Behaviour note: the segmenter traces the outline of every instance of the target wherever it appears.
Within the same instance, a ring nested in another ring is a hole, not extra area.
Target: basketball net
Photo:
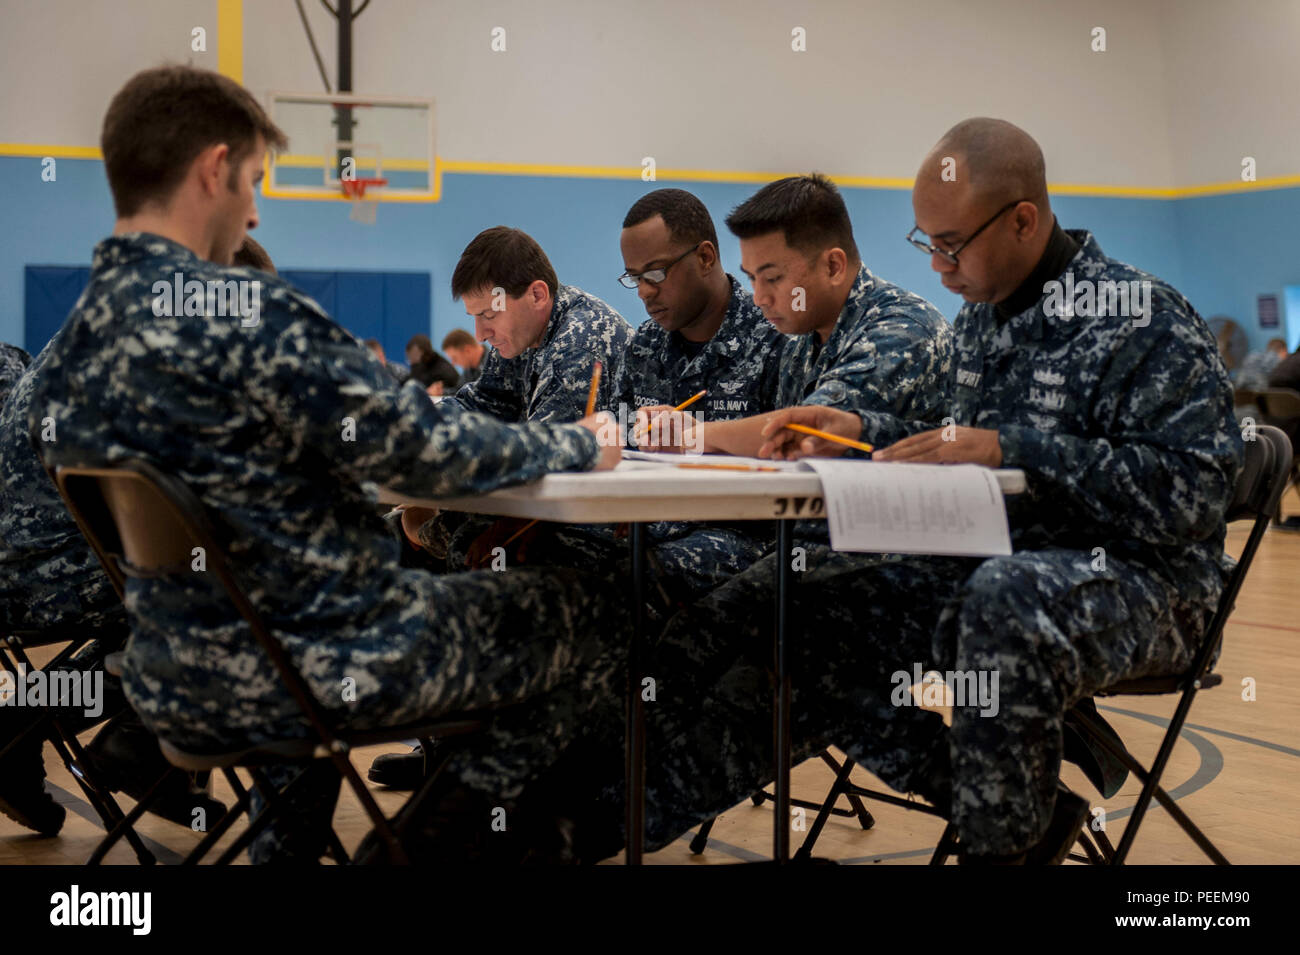
[[[367,187],[381,188],[387,185],[387,179],[378,178],[372,179],[357,178],[341,180],[342,188],[351,205],[350,220],[367,225],[372,225],[376,223],[378,200],[375,198],[366,198]]]

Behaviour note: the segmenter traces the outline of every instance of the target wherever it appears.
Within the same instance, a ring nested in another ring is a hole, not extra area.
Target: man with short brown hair
[[[114,99],[105,122],[104,151],[119,216],[112,236],[97,245],[89,284],[37,379],[27,423],[47,467],[145,457],[192,488],[231,555],[247,593],[334,721],[356,727],[400,724],[465,710],[497,709],[488,732],[452,756],[446,803],[473,807],[463,821],[465,836],[485,839],[492,806],[509,807],[583,726],[586,708],[616,692],[624,613],[617,595],[603,595],[579,572],[527,570],[441,577],[400,567],[398,545],[374,516],[373,485],[422,496],[477,493],[562,470],[611,468],[620,452],[595,438],[601,422],[505,424],[483,415],[443,412],[419,388],[397,387],[360,344],[307,297],[267,272],[223,268],[258,219],[254,198],[266,145],[285,142],[248,93],[228,79],[186,66],[138,73]],[[132,636],[124,663],[123,687],[149,728],[179,747],[198,752],[236,749],[308,732],[295,702],[268,672],[268,662],[236,611],[202,573],[181,572],[158,578],[128,578],[126,599]],[[314,860],[325,846],[326,827],[275,845],[279,832],[250,854]],[[294,821],[326,822],[338,782],[334,774],[291,814]],[[509,705],[538,701],[549,716],[512,717]],[[222,282],[238,294],[221,299],[210,291]],[[152,174],[141,184],[135,152]]]
[[[476,411],[507,422],[571,422],[583,418],[595,363],[603,364],[595,409],[613,407],[613,380],[632,333],[625,320],[606,303],[578,288],[559,283],[554,269],[540,245],[524,231],[500,225],[480,232],[466,247],[453,273],[451,289],[475,322],[475,336],[493,348],[484,359],[480,376],[440,403],[444,412]],[[512,537],[526,522],[510,519],[493,522],[460,514],[439,514],[427,508],[408,508],[402,522],[406,536],[454,571],[470,566],[499,543]]]

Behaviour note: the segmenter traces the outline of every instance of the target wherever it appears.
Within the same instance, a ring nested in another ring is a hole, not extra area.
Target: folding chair
[[[187,486],[141,459],[129,459],[102,467],[59,467],[52,476],[67,506],[121,595],[127,576],[156,576],[167,573],[191,572],[193,548],[201,547],[206,555],[207,579],[215,581],[242,617],[311,728],[309,737],[278,740],[219,754],[191,754],[160,740],[163,755],[176,769],[171,772],[220,770],[234,791],[238,801],[187,856],[183,864],[196,864],[240,816],[248,811],[252,793],[241,784],[233,769],[244,768],[267,805],[216,861],[227,865],[284,809],[304,776],[277,790],[261,770],[269,764],[328,759],[362,804],[391,862],[401,865],[409,861],[400,839],[420,804],[428,797],[450,754],[445,753],[395,819],[387,819],[349,759],[351,748],[418,738],[428,753],[435,753],[433,740],[468,735],[484,727],[480,719],[458,716],[360,732],[334,726],[279,640],[272,633],[241,587],[200,502]],[[152,804],[169,774],[165,774],[125,818],[108,833],[88,862],[94,865]],[[331,829],[328,849],[338,863],[350,861]]]
[[[57,713],[47,710],[28,727],[0,747],[0,759],[34,735],[39,735],[51,744],[107,830],[118,827],[125,817],[110,789],[102,780],[77,739],[77,735]],[[25,651],[30,648],[67,644],[46,666],[46,671],[54,671],[94,638],[83,631],[75,633],[10,630],[0,641],[0,668],[10,673],[16,682],[22,674],[37,670]],[[129,824],[122,831],[141,865],[151,865],[157,860]]]
[[[849,809],[836,806],[841,790],[833,790],[824,803],[817,803],[797,798],[791,798],[790,802],[792,806],[821,811],[825,810],[827,815],[856,818],[862,830],[871,830],[875,824],[874,818],[854,792],[842,790],[849,804]],[[692,854],[701,855],[706,848],[708,839],[717,817],[713,817],[702,823],[698,832],[692,839],[689,847]],[[832,756],[829,750],[825,750],[817,755],[836,773],[838,787],[842,771],[846,780],[853,761],[847,760],[848,770]],[[751,803],[757,807],[768,801],[775,801],[775,797],[765,790],[759,789],[750,796]],[[806,840],[812,838],[811,830]]]
[[[1245,459],[1225,521],[1253,520],[1248,540],[1224,589],[1191,667],[1182,674],[1127,680],[1098,692],[1098,696],[1182,693],[1150,771],[1143,767],[1122,744],[1117,744],[1083,705],[1075,705],[1066,715],[1066,721],[1095,746],[1108,751],[1144,784],[1118,847],[1113,847],[1103,832],[1081,833],[1078,841],[1087,855],[1071,854],[1073,860],[1096,864],[1123,865],[1153,797],[1216,864],[1228,864],[1226,859],[1158,784],[1198,689],[1220,685],[1223,677],[1211,671],[1222,639],[1223,630],[1261,541],[1294,468],[1291,442],[1283,431],[1268,424],[1256,428],[1256,440],[1245,442]],[[868,798],[935,815],[942,813],[925,804],[864,788],[848,781],[854,762],[848,758],[840,766],[835,781],[795,859],[807,860],[839,796]],[[942,865],[958,845],[954,826],[947,824],[929,864]]]
[[[1264,423],[1277,427],[1290,437],[1300,426],[1300,392],[1289,389],[1271,388],[1256,393],[1255,400]],[[1293,458],[1291,463],[1289,485],[1295,486],[1300,494],[1300,458],[1296,454],[1297,449],[1293,447],[1292,452]],[[1281,524],[1281,496],[1285,494],[1285,488],[1279,495],[1279,501],[1275,520]]]
[[[1222,866],[1230,863],[1180,808],[1159,784],[1197,691],[1222,684],[1222,676],[1211,671],[1221,644],[1224,628],[1292,470],[1293,457],[1290,439],[1278,427],[1259,425],[1255,440],[1245,442],[1245,462],[1225,518],[1229,522],[1253,520],[1250,534],[1206,630],[1193,663],[1184,673],[1123,681],[1099,692],[1098,696],[1182,694],[1149,772],[1125,748],[1100,730],[1095,717],[1075,706],[1066,717],[1095,744],[1118,758],[1144,784],[1118,846],[1113,848],[1103,831],[1082,831],[1078,841],[1087,855],[1071,854],[1070,859],[1097,864],[1123,866],[1153,797],[1213,862]],[[948,853],[955,843],[951,824],[939,844]]]
[[[1257,405],[1258,391],[1253,389],[1234,388],[1234,408],[1240,408],[1253,405]]]

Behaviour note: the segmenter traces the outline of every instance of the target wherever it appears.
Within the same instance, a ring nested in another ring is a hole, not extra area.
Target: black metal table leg
[[[638,865],[642,863],[644,844],[645,794],[645,744],[644,707],[641,692],[641,651],[645,633],[645,603],[646,581],[645,524],[633,522],[630,527],[630,539],[633,585],[633,626],[630,644],[628,648],[627,677],[625,797],[626,865]]]
[[[774,708],[774,857],[777,864],[783,864],[789,861],[790,835],[790,780],[791,758],[790,707],[791,684],[786,660],[789,593],[792,581],[791,547],[792,543],[792,526],[790,521],[777,520],[776,607],[774,642],[775,703]]]

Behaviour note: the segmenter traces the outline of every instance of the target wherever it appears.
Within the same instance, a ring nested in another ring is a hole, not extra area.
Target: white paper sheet
[[[813,470],[802,461],[773,460],[742,456],[719,454],[683,454],[667,452],[646,452],[624,449],[621,454],[624,461],[632,461],[677,467],[686,464],[698,465],[703,464],[732,467],[743,467],[763,471],[777,470],[786,471]]]
[[[993,471],[973,465],[929,465],[809,458],[801,461],[821,476],[832,548],[840,551],[968,556],[998,556],[1012,553],[1004,499]]]

